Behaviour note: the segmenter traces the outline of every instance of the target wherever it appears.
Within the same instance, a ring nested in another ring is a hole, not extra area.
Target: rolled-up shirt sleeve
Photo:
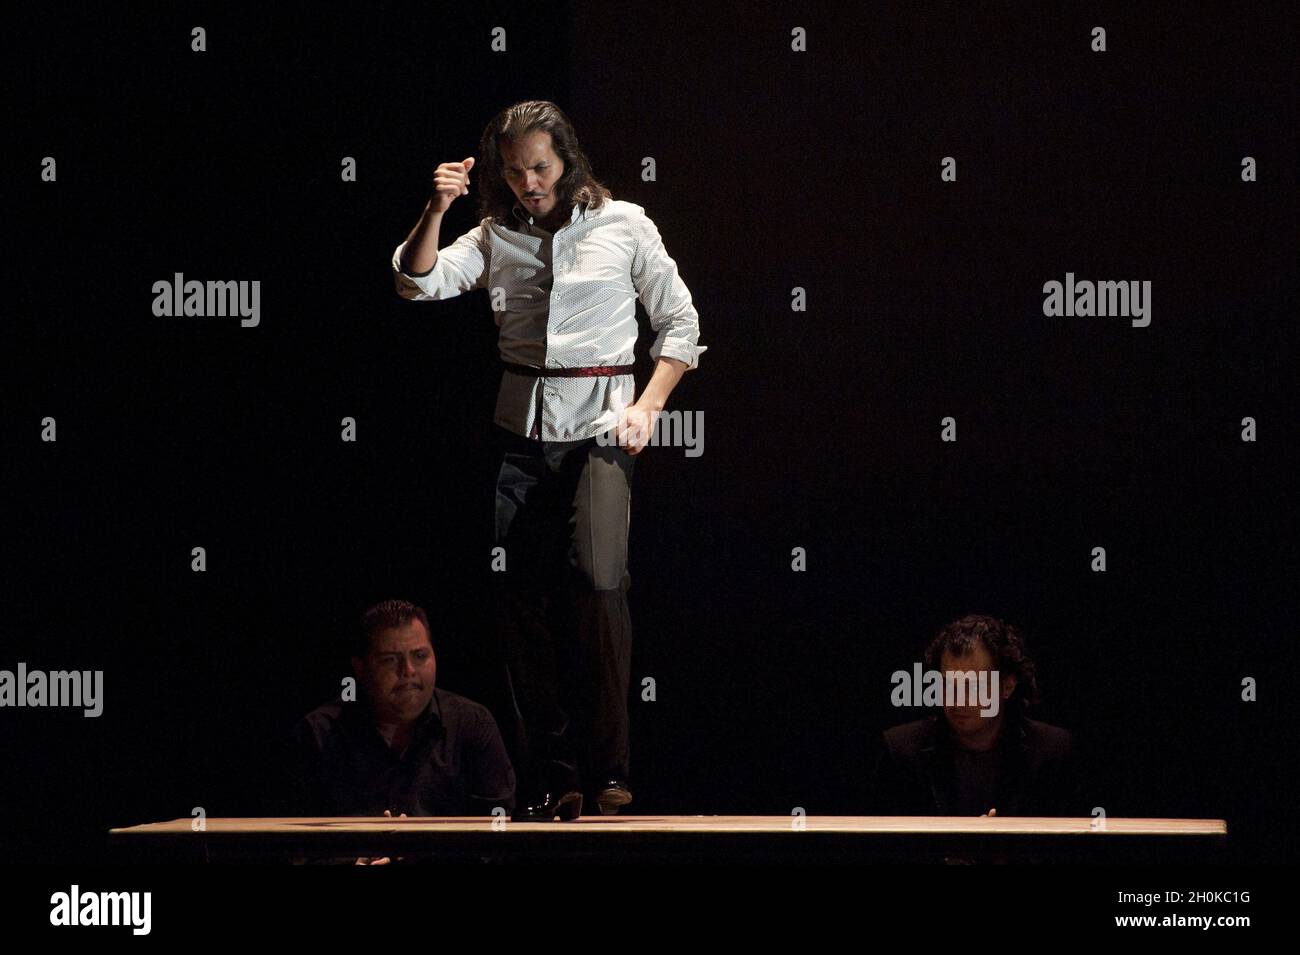
[[[649,351],[650,357],[655,360],[662,356],[682,360],[690,370],[698,366],[698,357],[707,347],[698,345],[699,331],[698,314],[692,302],[691,294],[679,274],[676,263],[668,254],[655,224],[638,205],[640,213],[635,223],[636,244],[631,271],[632,282],[647,313],[651,327],[657,335]]]
[[[489,247],[485,232],[487,219],[439,251],[433,267],[425,273],[410,273],[402,270],[401,261],[407,242],[400,243],[394,251],[391,262],[397,292],[402,298],[414,301],[423,301],[447,299],[468,291],[486,286],[488,269]]]

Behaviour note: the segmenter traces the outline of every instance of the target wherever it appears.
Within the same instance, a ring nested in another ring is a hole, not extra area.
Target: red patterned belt
[[[504,369],[520,375],[535,378],[571,377],[614,377],[634,374],[634,365],[573,367],[567,368],[540,368],[503,361]],[[542,415],[542,405],[543,389],[538,387],[533,426],[529,436],[534,439],[540,439],[540,427]]]
[[[566,368],[539,368],[502,361],[503,366],[508,370],[522,376],[547,378],[556,377],[584,377],[619,376],[633,374],[635,365],[574,367]]]

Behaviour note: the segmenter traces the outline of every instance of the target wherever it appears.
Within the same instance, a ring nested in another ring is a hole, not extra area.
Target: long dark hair
[[[599,208],[605,200],[613,198],[609,190],[594,178],[588,159],[581,148],[570,120],[557,105],[549,101],[532,100],[517,103],[505,108],[488,123],[480,141],[479,160],[472,172],[479,172],[479,216],[492,218],[497,224],[513,224],[511,211],[517,200],[503,174],[503,160],[499,148],[501,138],[514,144],[532,132],[539,131],[550,133],[553,151],[562,159],[565,169],[555,188],[558,203],[567,208],[577,203],[590,203],[592,208]]]

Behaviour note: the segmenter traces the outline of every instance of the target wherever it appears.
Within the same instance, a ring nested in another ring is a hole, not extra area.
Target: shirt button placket
[[[558,398],[558,393],[548,379],[543,379],[544,394],[546,398],[554,400]],[[555,359],[547,359],[546,365],[551,368],[559,367],[559,362]]]
[[[560,300],[560,292],[555,286],[555,279],[557,274],[563,274],[564,266],[555,266],[556,260],[562,257],[562,245],[557,240],[557,236],[553,234],[551,240],[552,263],[553,267],[551,303],[547,318],[548,339],[546,344],[548,354],[550,350],[549,332],[553,313]],[[543,398],[554,400],[557,396],[556,391],[550,387],[547,379],[543,376],[539,383],[538,408],[539,427],[540,429],[544,405]],[[558,360],[551,358],[547,358],[544,364],[548,368],[558,367]]]

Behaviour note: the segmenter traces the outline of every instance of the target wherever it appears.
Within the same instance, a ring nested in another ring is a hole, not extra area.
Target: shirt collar
[[[415,726],[433,729],[442,725],[442,719],[440,693],[435,685],[428,703],[414,721]],[[361,702],[361,706],[344,704],[344,714],[357,720],[359,725],[366,725],[376,729],[373,712],[367,703]]]
[[[1003,709],[1003,722],[994,751],[1009,750],[1017,754],[1027,749],[1027,734],[1018,707],[1010,706]],[[956,748],[956,744],[947,721],[941,713],[929,717],[930,723],[927,732],[925,745],[920,748],[922,753],[933,753],[938,749],[952,750]]]
[[[532,226],[532,216],[525,211],[520,203],[517,200],[512,207],[512,212],[517,220],[526,225]],[[571,223],[575,221],[580,217],[585,217],[587,214],[587,203],[575,202],[571,214],[569,222]]]

